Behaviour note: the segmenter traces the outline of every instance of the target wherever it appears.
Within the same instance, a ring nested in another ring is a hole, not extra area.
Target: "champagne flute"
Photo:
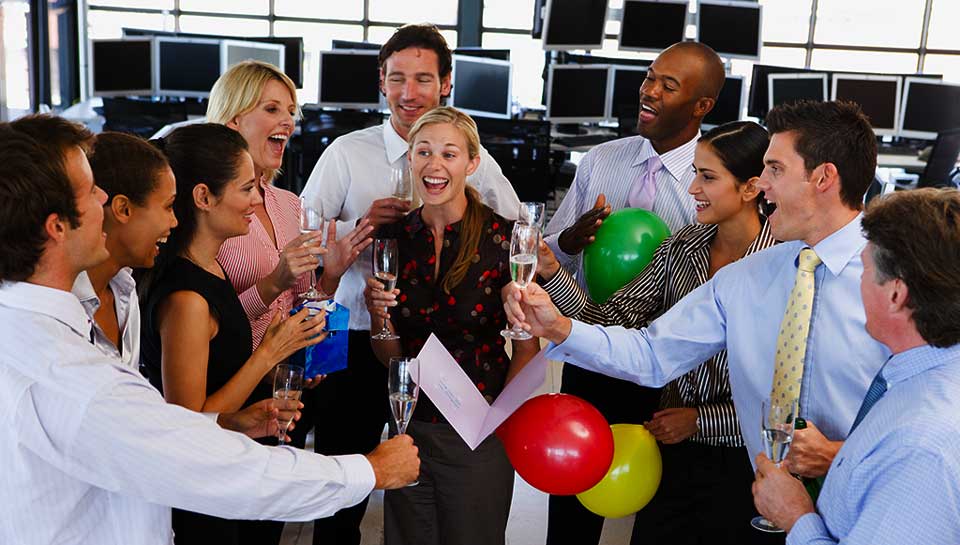
[[[540,229],[533,225],[518,222],[514,224],[511,240],[510,251],[510,267],[512,279],[523,290],[532,281],[535,274],[538,258],[538,246],[540,239]],[[500,334],[506,338],[517,340],[524,340],[532,338],[530,334],[522,329],[518,324],[514,324],[511,328],[502,330]]]
[[[390,181],[393,192],[392,196],[398,199],[410,202],[412,199],[412,176],[408,169],[403,167],[392,167],[390,175]]]
[[[379,239],[374,240],[373,251],[373,269],[374,277],[384,285],[384,292],[392,292],[396,285],[398,270],[398,249],[396,239]],[[383,318],[381,331],[370,338],[378,340],[396,340],[400,337],[390,332],[387,322],[387,318]]]
[[[302,393],[304,377],[304,369],[299,366],[288,364],[280,364],[276,366],[274,378],[273,397],[276,400],[288,400],[299,401]],[[286,441],[286,432],[293,420],[293,416],[289,419],[283,420],[278,420],[279,429],[278,434],[279,441],[282,446]]]
[[[761,428],[767,457],[779,468],[788,451],[792,441],[797,410],[797,403],[782,404],[768,400],[762,402],[761,417]],[[751,525],[758,530],[770,533],[782,533],[783,530],[764,517],[758,516],[751,519]]]
[[[545,218],[545,203],[529,201],[527,202],[521,202],[518,218],[518,222],[536,226],[542,232],[544,228]]]
[[[418,398],[420,377],[419,360],[415,358],[391,357],[389,361],[388,378],[388,391],[390,406],[396,425],[398,434],[405,434]],[[419,484],[415,480],[406,486],[413,486]]]
[[[306,234],[322,230],[324,219],[320,208],[309,205],[305,199],[301,196],[300,201],[300,230],[301,234]],[[316,301],[321,298],[321,293],[315,288],[316,280],[316,272],[314,268],[310,273],[310,286],[306,291],[298,295],[299,299],[305,302]]]

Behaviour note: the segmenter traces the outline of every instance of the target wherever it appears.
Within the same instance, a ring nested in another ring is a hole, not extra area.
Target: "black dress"
[[[210,340],[207,367],[206,392],[208,396],[223,387],[251,356],[252,338],[250,326],[245,313],[229,279],[221,279],[183,258],[176,257],[156,280],[143,304],[141,332],[142,336],[141,361],[151,383],[162,393],[161,360],[162,353],[157,316],[157,306],[175,291],[191,291],[197,293],[207,301],[211,313],[218,322],[218,333]],[[176,545],[208,545],[213,544],[238,545],[246,541],[240,537],[246,530],[241,528],[242,521],[224,519],[173,508],[173,525]],[[261,382],[243,405],[271,397],[270,388]]]

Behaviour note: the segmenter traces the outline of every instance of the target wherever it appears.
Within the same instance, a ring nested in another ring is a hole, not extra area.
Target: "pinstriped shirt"
[[[615,293],[602,305],[593,302],[564,268],[543,286],[564,315],[592,324],[615,325],[637,329],[645,326],[693,290],[708,280],[710,256],[709,247],[717,232],[717,225],[694,224],[685,227],[662,243],[656,251],[650,264],[633,280]],[[690,440],[714,446],[744,446],[730,390],[726,351],[721,351],[702,365],[671,382],[665,387],[661,402],[661,408],[696,407],[701,417],[700,431]],[[765,221],[756,239],[747,247],[746,256],[776,244]]]
[[[635,136],[604,143],[593,148],[582,159],[571,187],[545,229],[545,241],[560,261],[561,265],[576,276],[581,287],[585,287],[581,255],[570,256],[562,252],[558,245],[559,234],[592,208],[599,194],[603,193],[608,204],[616,211],[627,207],[627,200],[632,187],[646,174],[647,159],[656,154],[652,144],[643,136]],[[659,156],[663,165],[656,177],[656,192],[653,210],[668,226],[672,233],[695,221],[695,200],[687,191],[695,176],[692,166],[698,136],[678,147]]]

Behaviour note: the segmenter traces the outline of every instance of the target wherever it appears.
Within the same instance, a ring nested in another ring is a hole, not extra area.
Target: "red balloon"
[[[510,461],[520,476],[532,486],[546,493],[557,495],[575,495],[590,489],[604,477],[612,461],[614,450],[613,434],[605,418],[596,408],[581,398],[566,394],[544,394],[525,401],[497,430],[497,434],[503,443]]]

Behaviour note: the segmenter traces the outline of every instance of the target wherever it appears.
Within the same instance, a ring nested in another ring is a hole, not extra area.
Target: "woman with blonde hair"
[[[454,108],[439,107],[423,115],[409,131],[409,157],[415,190],[423,205],[396,223],[380,227],[379,237],[396,238],[400,265],[396,288],[387,294],[376,279],[369,279],[365,293],[372,319],[386,318],[388,326],[399,335],[399,340],[370,342],[379,360],[385,364],[392,356],[415,356],[431,334],[435,334],[488,401],[494,401],[511,378],[539,351],[538,340],[512,341],[512,357],[508,357],[500,331],[507,326],[499,290],[510,281],[509,244],[513,224],[482,203],[476,190],[466,183],[466,179],[480,164],[480,144],[474,120]],[[388,545],[434,543],[454,545],[503,545],[512,496],[514,472],[498,437],[490,436],[472,452],[422,391],[408,431],[420,449],[421,465],[419,485],[385,494],[385,538]]]

